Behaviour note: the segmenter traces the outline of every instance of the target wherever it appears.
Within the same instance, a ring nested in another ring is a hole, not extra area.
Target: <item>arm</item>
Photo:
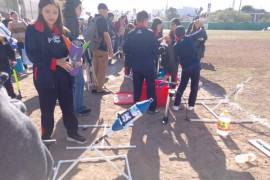
[[[182,62],[180,57],[181,55],[181,50],[178,46],[180,45],[176,44],[172,47],[174,48],[174,52],[177,63],[179,63],[182,67]]]
[[[40,49],[40,43],[39,43],[37,38],[39,35],[33,26],[28,26],[26,32],[25,44],[25,48],[27,55],[29,58],[29,60],[39,68],[48,68],[52,70],[56,70],[56,59],[51,57],[47,54],[42,53],[42,49]]]
[[[104,34],[103,34],[105,42],[109,52],[109,56],[112,57],[113,55],[113,50],[110,36],[108,32],[104,32]]]
[[[199,38],[203,38],[203,30],[201,27],[199,30],[189,35],[186,36],[190,39],[190,40],[195,41],[199,39]]]
[[[9,44],[7,42],[6,46],[6,50],[8,55],[9,60],[14,61],[15,61],[16,57],[15,59],[15,52]]]
[[[186,33],[186,34],[190,34],[192,30],[194,22],[193,24],[193,22],[189,24],[188,29]]]

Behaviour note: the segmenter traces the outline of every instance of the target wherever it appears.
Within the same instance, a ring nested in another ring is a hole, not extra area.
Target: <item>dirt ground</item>
[[[109,138],[108,143],[112,145],[136,145],[136,149],[124,150],[103,151],[106,155],[127,154],[133,180],[182,180],[192,179],[215,180],[247,180],[251,179],[264,180],[270,180],[270,159],[248,143],[249,139],[260,138],[270,143],[270,130],[259,123],[247,124],[232,124],[230,136],[226,138],[222,138],[216,134],[216,123],[189,122],[187,118],[214,118],[202,106],[198,105],[194,113],[187,113],[184,109],[178,112],[172,112],[169,125],[163,126],[161,122],[164,110],[155,115],[146,115],[135,122],[134,126],[127,131],[120,132]],[[224,96],[234,89],[236,85],[250,77],[253,77],[236,99],[231,99],[234,104],[242,107],[241,111],[230,105],[222,105],[216,112],[220,112],[225,109],[229,110],[233,120],[246,119],[252,114],[261,118],[270,119],[270,93],[269,89],[270,75],[270,32],[263,32],[209,31],[206,54],[203,63],[203,68],[201,80],[203,84],[198,98],[211,98],[215,96]],[[118,106],[113,104],[113,95],[99,96],[85,91],[85,102],[93,110],[89,116],[79,118],[79,124],[110,124],[114,122],[117,112],[125,110],[128,106]],[[81,180],[107,180],[114,179],[121,180],[126,178],[122,177],[107,163],[103,161],[94,161],[90,163],[81,163],[64,179]],[[81,155],[85,150],[66,150],[66,146],[77,146],[66,141],[66,134],[62,122],[60,110],[57,106],[55,113],[55,129],[53,138],[57,139],[57,143],[49,147],[56,164],[59,160],[74,159]],[[40,130],[40,112],[38,98],[32,82],[32,74],[22,80],[21,84],[24,101],[28,108],[29,115]],[[114,92],[132,90],[131,80],[123,78],[123,61],[117,61],[109,68],[107,87]],[[252,152],[256,154],[257,158],[255,162],[238,165],[234,159],[237,154]],[[103,129],[88,129],[79,131],[88,138],[88,145],[102,135]],[[125,162],[120,159],[113,160],[121,169],[126,171]],[[87,152],[84,157],[96,157],[95,152]],[[63,173],[69,164],[61,166],[59,176]]]

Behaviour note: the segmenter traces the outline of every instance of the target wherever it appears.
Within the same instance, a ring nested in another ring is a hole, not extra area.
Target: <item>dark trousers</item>
[[[155,85],[155,71],[139,71],[133,70],[133,85],[134,101],[135,103],[139,101],[141,96],[142,87],[144,80],[146,80],[147,86],[147,98],[153,98],[153,100],[154,100],[149,109],[150,111],[154,111],[156,108],[156,102]]]
[[[181,103],[181,99],[184,92],[186,88],[190,78],[191,80],[191,91],[190,93],[188,102],[189,106],[193,106],[194,107],[196,102],[199,85],[200,75],[200,70],[198,69],[199,70],[190,71],[186,72],[182,71],[181,79],[180,84],[177,90],[174,106],[179,106]]]
[[[9,68],[5,68],[4,72],[8,73],[9,77],[7,81],[4,83],[4,87],[6,88],[8,95],[12,98],[16,98],[16,94],[15,94],[13,85],[11,80],[12,78],[12,74],[10,68],[8,67]]]
[[[69,85],[64,79],[63,81],[59,80],[56,84],[57,84],[56,88],[40,88],[36,87],[37,91],[38,91],[40,104],[41,114],[42,135],[42,139],[49,139],[51,136],[53,132],[54,126],[54,112],[56,104],[57,99],[58,99],[60,107],[62,111],[64,126],[66,127],[68,135],[73,135],[71,134],[77,133],[78,127],[78,121],[74,114],[73,105],[73,97],[72,86]]]

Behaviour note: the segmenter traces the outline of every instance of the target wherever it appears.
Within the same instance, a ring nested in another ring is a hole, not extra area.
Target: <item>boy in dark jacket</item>
[[[157,56],[158,47],[158,43],[157,39],[152,31],[147,29],[148,23],[148,15],[146,11],[142,11],[137,14],[137,24],[136,28],[127,35],[127,39],[124,46],[124,51],[131,67],[133,72],[133,79],[134,101],[135,103],[139,101],[141,96],[141,92],[144,79],[146,80],[147,86],[147,98],[153,98],[154,100],[149,110],[150,113],[155,113],[156,106],[155,83],[155,67],[154,62]]]
[[[10,65],[13,64],[14,66],[16,62],[15,59],[15,53],[11,46],[9,44],[7,40],[4,36],[0,35],[0,72],[5,72],[10,75],[8,76],[11,77],[11,69]],[[15,94],[13,86],[11,80],[11,78],[9,78],[5,83],[4,85],[8,93],[8,95],[12,98],[16,98],[16,94]]]
[[[188,105],[189,105],[188,110],[193,110],[196,101],[199,83],[201,66],[200,61],[200,60],[197,55],[197,51],[195,45],[195,41],[203,36],[203,33],[201,29],[193,34],[189,35],[185,35],[185,30],[184,26],[178,26],[176,29],[175,33],[176,37],[176,43],[174,46],[176,57],[179,61],[180,59],[180,64],[182,67],[182,72],[180,84],[177,90],[175,101],[173,108],[175,111],[179,110],[179,107],[181,103],[181,99],[184,92],[190,79],[191,79],[191,90],[189,98]]]

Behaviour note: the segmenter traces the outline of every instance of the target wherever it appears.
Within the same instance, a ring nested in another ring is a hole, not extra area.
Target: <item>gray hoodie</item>
[[[53,167],[53,160],[51,155],[46,147],[42,142],[40,138],[37,130],[35,126],[27,116],[22,112],[26,112],[26,108],[24,104],[20,101],[15,100],[11,100],[7,94],[3,84],[7,76],[0,72],[0,173],[0,179],[11,180],[47,180],[51,175]]]

